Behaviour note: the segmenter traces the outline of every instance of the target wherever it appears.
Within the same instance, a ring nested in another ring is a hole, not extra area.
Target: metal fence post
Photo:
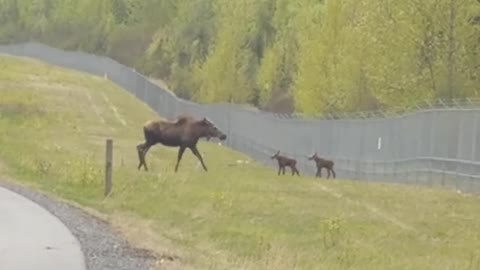
[[[472,127],[473,125],[472,134],[472,144],[471,161],[476,161],[476,151],[477,137],[478,119],[478,112],[474,112],[473,120]]]
[[[446,179],[445,171],[446,173],[446,168],[445,168],[446,166],[444,161],[442,161],[441,172],[442,176],[441,179],[441,183],[442,187],[445,187],[445,179],[446,181],[445,177]]]
[[[473,112],[472,135],[471,150],[471,160],[472,162],[476,161],[477,153],[477,145],[477,138],[478,118],[478,112]],[[471,192],[477,192],[479,191],[475,189],[475,181],[479,181],[479,179],[474,177],[474,176],[477,172],[477,165],[470,165],[471,169],[469,173],[471,176]]]
[[[432,111],[433,115],[431,123],[432,123],[430,130],[429,143],[429,152],[430,168],[429,181],[431,184],[434,180],[433,165],[434,161],[431,158],[434,156],[435,140],[436,135],[435,130],[436,125],[437,115],[436,111]]]

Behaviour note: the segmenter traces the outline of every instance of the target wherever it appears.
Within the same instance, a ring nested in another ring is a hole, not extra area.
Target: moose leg
[[[148,171],[148,168],[145,157],[150,148],[151,148],[152,144],[148,144],[148,143],[143,147],[142,156],[142,161],[145,171]]]
[[[299,175],[299,172],[296,166],[297,165],[293,165],[292,167],[291,165],[292,176],[296,174]]]
[[[331,169],[333,177],[334,178],[336,178],[336,174],[334,170],[333,169],[332,167]]]
[[[151,145],[147,143],[145,143],[137,145],[137,149],[139,161],[139,164],[137,168],[139,171],[143,164],[145,170],[148,171],[148,168],[146,164],[145,158],[146,154],[151,146]]]
[[[291,171],[292,176],[295,175],[296,171],[296,169],[294,165],[292,165],[291,167],[290,165]]]
[[[205,171],[208,171],[206,166],[205,165],[202,157],[196,146],[192,146],[194,147],[190,147],[190,149],[194,155],[198,158],[201,163],[202,166]]]
[[[280,175],[281,171],[281,166],[279,166],[278,169],[278,174],[276,175]]]
[[[140,170],[141,167],[144,163],[144,156],[142,155],[144,144],[142,143],[143,144],[139,144],[136,146],[138,155],[139,163],[137,169],[138,170]]]
[[[329,179],[330,175],[331,175],[330,170],[331,169],[327,167],[326,170],[327,168],[327,179]]]
[[[186,148],[187,147],[181,146],[180,147],[178,153],[176,166],[175,167],[175,172],[179,171],[178,170],[179,164],[182,158],[184,152]]]

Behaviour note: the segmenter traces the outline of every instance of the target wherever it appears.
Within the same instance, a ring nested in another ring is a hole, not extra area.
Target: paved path
[[[75,270],[86,270],[84,258],[79,242],[76,239],[62,222],[49,212],[33,202],[15,193],[0,187],[0,270],[52,270],[56,269]]]

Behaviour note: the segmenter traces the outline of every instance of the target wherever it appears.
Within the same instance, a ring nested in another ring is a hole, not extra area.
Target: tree
[[[265,109],[285,112],[294,110],[311,115],[331,112],[384,109],[413,108],[417,102],[439,98],[448,99],[478,96],[480,80],[480,4],[478,0],[383,0],[297,0],[244,0],[238,1],[208,0],[0,0],[0,42],[9,42],[29,39],[68,49],[76,49],[107,55],[148,75],[164,79],[178,96],[202,102],[246,102]]]

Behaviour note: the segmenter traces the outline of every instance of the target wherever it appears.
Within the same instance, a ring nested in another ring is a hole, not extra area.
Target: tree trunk
[[[455,83],[454,84],[455,60],[454,56],[456,52],[455,28],[456,12],[456,0],[450,0],[449,28],[448,41],[447,76],[447,88],[448,86],[447,93],[449,98],[452,99],[454,96],[454,91],[455,91],[454,87]]]

